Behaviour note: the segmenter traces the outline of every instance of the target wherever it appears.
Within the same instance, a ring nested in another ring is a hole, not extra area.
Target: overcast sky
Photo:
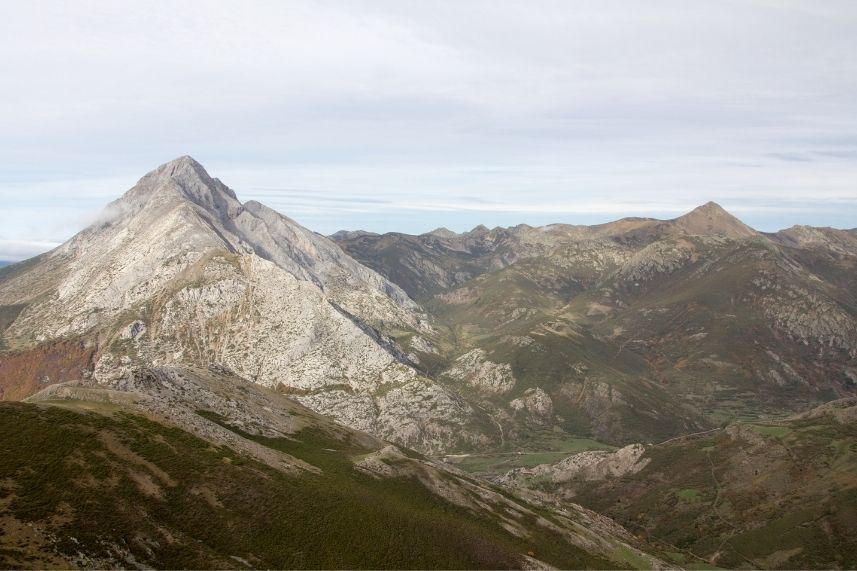
[[[86,225],[103,205],[129,188],[147,171],[179,155],[190,154],[246,200],[257,199],[325,234],[342,228],[419,233],[442,225],[460,231],[482,223],[488,225],[601,222],[628,215],[671,217],[713,199],[758,229],[771,230],[799,223],[857,227],[857,2],[852,0],[616,1],[392,1],[3,2],[0,42],[0,259],[22,259],[64,240]]]

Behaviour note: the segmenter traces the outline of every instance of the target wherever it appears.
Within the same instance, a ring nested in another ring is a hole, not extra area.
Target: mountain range
[[[478,228],[462,234],[440,230],[418,236],[400,234],[340,236],[339,245],[353,257],[398,284],[434,317],[435,335],[422,336],[408,349],[429,359],[431,372],[468,387],[510,434],[522,433],[524,426],[558,426],[567,432],[590,435],[612,444],[663,439],[737,419],[797,412],[832,399],[853,395],[857,385],[857,272],[857,232],[799,226],[771,234],[756,232],[712,202],[674,220],[630,219],[589,227],[556,224],[544,227]],[[419,350],[425,336],[439,352],[430,356]],[[506,372],[503,383],[494,381],[501,370]]]
[[[246,202],[189,156],[157,167],[103,211],[95,222],[55,250],[0,269],[0,399],[26,403],[4,405],[3,528],[16,543],[3,543],[3,566],[308,567],[658,567],[671,565],[852,566],[855,540],[848,530],[857,479],[851,458],[854,415],[806,412],[857,396],[857,231],[799,226],[773,233],[757,232],[712,202],[673,220],[630,218],[595,226],[483,227],[459,234],[442,228],[420,235],[345,230],[325,238],[255,201]],[[754,533],[785,517],[787,531],[811,521],[782,507],[808,501],[818,518],[810,520],[834,542],[809,548],[771,527],[766,550],[749,548]],[[769,489],[774,472],[794,472],[819,444],[819,433],[835,444],[812,471]],[[772,446],[791,451],[751,467],[740,461]],[[676,507],[695,532],[680,531],[662,506]],[[833,503],[811,490],[834,490],[841,509],[830,516]]]

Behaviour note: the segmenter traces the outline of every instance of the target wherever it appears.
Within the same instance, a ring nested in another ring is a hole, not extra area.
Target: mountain
[[[432,233],[418,236],[393,233],[338,241],[343,250],[402,287],[432,315],[437,332],[419,336],[418,346],[429,340],[435,351],[429,355],[403,337],[400,342],[426,363],[439,379],[472,388],[470,396],[500,424],[511,447],[530,450],[544,442],[543,430],[593,437],[611,445],[664,440],[670,436],[712,428],[730,420],[787,414],[855,393],[857,389],[857,251],[852,230],[797,228],[770,235],[756,232],[712,202],[672,220],[630,218],[594,226],[551,225],[542,227],[480,228],[458,235]]]
[[[857,399],[851,398],[829,403],[802,414],[778,421],[742,422],[705,434],[678,438],[655,446],[631,446],[615,452],[591,452],[574,455],[553,464],[514,470],[499,479],[513,487],[534,488],[567,502],[577,502],[614,518],[634,532],[664,547],[677,564],[705,563],[727,568],[854,568],[857,563],[857,535],[854,524],[857,508]]]
[[[108,387],[90,380],[53,385],[22,403],[0,403],[0,427],[5,439],[0,454],[0,478],[3,488],[0,543],[0,565],[7,568],[543,568],[595,568],[662,567],[660,560],[643,549],[651,549],[613,522],[577,506],[556,509],[471,478],[411,451],[338,425],[271,390],[217,368],[137,367],[120,385]]]
[[[15,262],[0,260],[0,268],[7,266]]]
[[[709,202],[672,221],[672,225],[682,233],[692,235],[715,235],[738,239],[752,237],[758,234],[755,231],[727,212],[719,205],[713,202]]]
[[[376,236],[378,234],[362,230],[348,231],[350,230],[339,230],[330,236],[331,239],[336,240],[340,240],[357,238],[361,236]]]
[[[513,252],[517,244],[513,237],[513,231],[498,229],[491,231],[483,227],[459,235],[440,229],[417,236],[395,233],[380,235],[367,235],[337,239],[338,244],[348,253],[364,264],[379,270],[404,289],[413,299],[424,300],[437,293],[461,284],[490,270],[503,267],[517,259]]]
[[[0,397],[20,399],[49,384],[89,376],[104,384],[119,382],[138,364],[218,364],[251,381],[287,392],[308,406],[352,426],[424,451],[490,442],[479,413],[455,393],[422,374],[384,331],[431,332],[425,313],[399,287],[349,257],[336,244],[256,202],[239,203],[234,192],[188,157],[182,157],[150,172],[120,198],[107,206],[97,221],[52,252],[0,270],[0,332],[4,351],[0,355]]]

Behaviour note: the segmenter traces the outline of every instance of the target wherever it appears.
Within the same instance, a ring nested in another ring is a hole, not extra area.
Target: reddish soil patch
[[[79,379],[84,372],[92,369],[97,348],[94,343],[88,343],[81,338],[71,340],[61,340],[44,343],[27,350],[0,353],[0,400],[21,400],[41,390],[49,385]]]

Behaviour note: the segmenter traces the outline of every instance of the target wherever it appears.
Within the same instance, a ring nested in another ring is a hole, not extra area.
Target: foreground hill
[[[638,548],[639,542],[613,522],[576,506],[561,511],[532,503],[366,434],[342,427],[271,391],[219,370],[168,368],[135,370],[122,390],[82,382],[54,385],[23,403],[0,403],[0,429],[5,437],[0,452],[0,527],[0,566],[19,568],[104,568],[127,567],[192,568],[528,568],[551,565],[563,568],[653,567],[661,564]]]
[[[511,471],[499,479],[514,488],[534,488],[562,501],[575,501],[617,519],[631,530],[661,545],[679,565],[706,562],[726,568],[857,568],[857,400],[852,398],[831,403],[786,420],[735,424],[712,433],[678,439],[655,446],[631,446],[613,453],[588,453],[572,456],[553,464]]]
[[[612,444],[659,441],[675,435],[712,428],[731,420],[798,411],[857,392],[857,235],[852,231],[797,227],[774,234],[758,233],[712,202],[674,220],[632,218],[595,226],[553,225],[542,227],[483,228],[460,234],[442,230],[418,236],[399,234],[338,234],[338,243],[347,253],[399,285],[435,317],[436,331],[398,339],[440,379],[469,388],[480,407],[490,412],[514,448],[529,448],[539,427],[592,436]]]

